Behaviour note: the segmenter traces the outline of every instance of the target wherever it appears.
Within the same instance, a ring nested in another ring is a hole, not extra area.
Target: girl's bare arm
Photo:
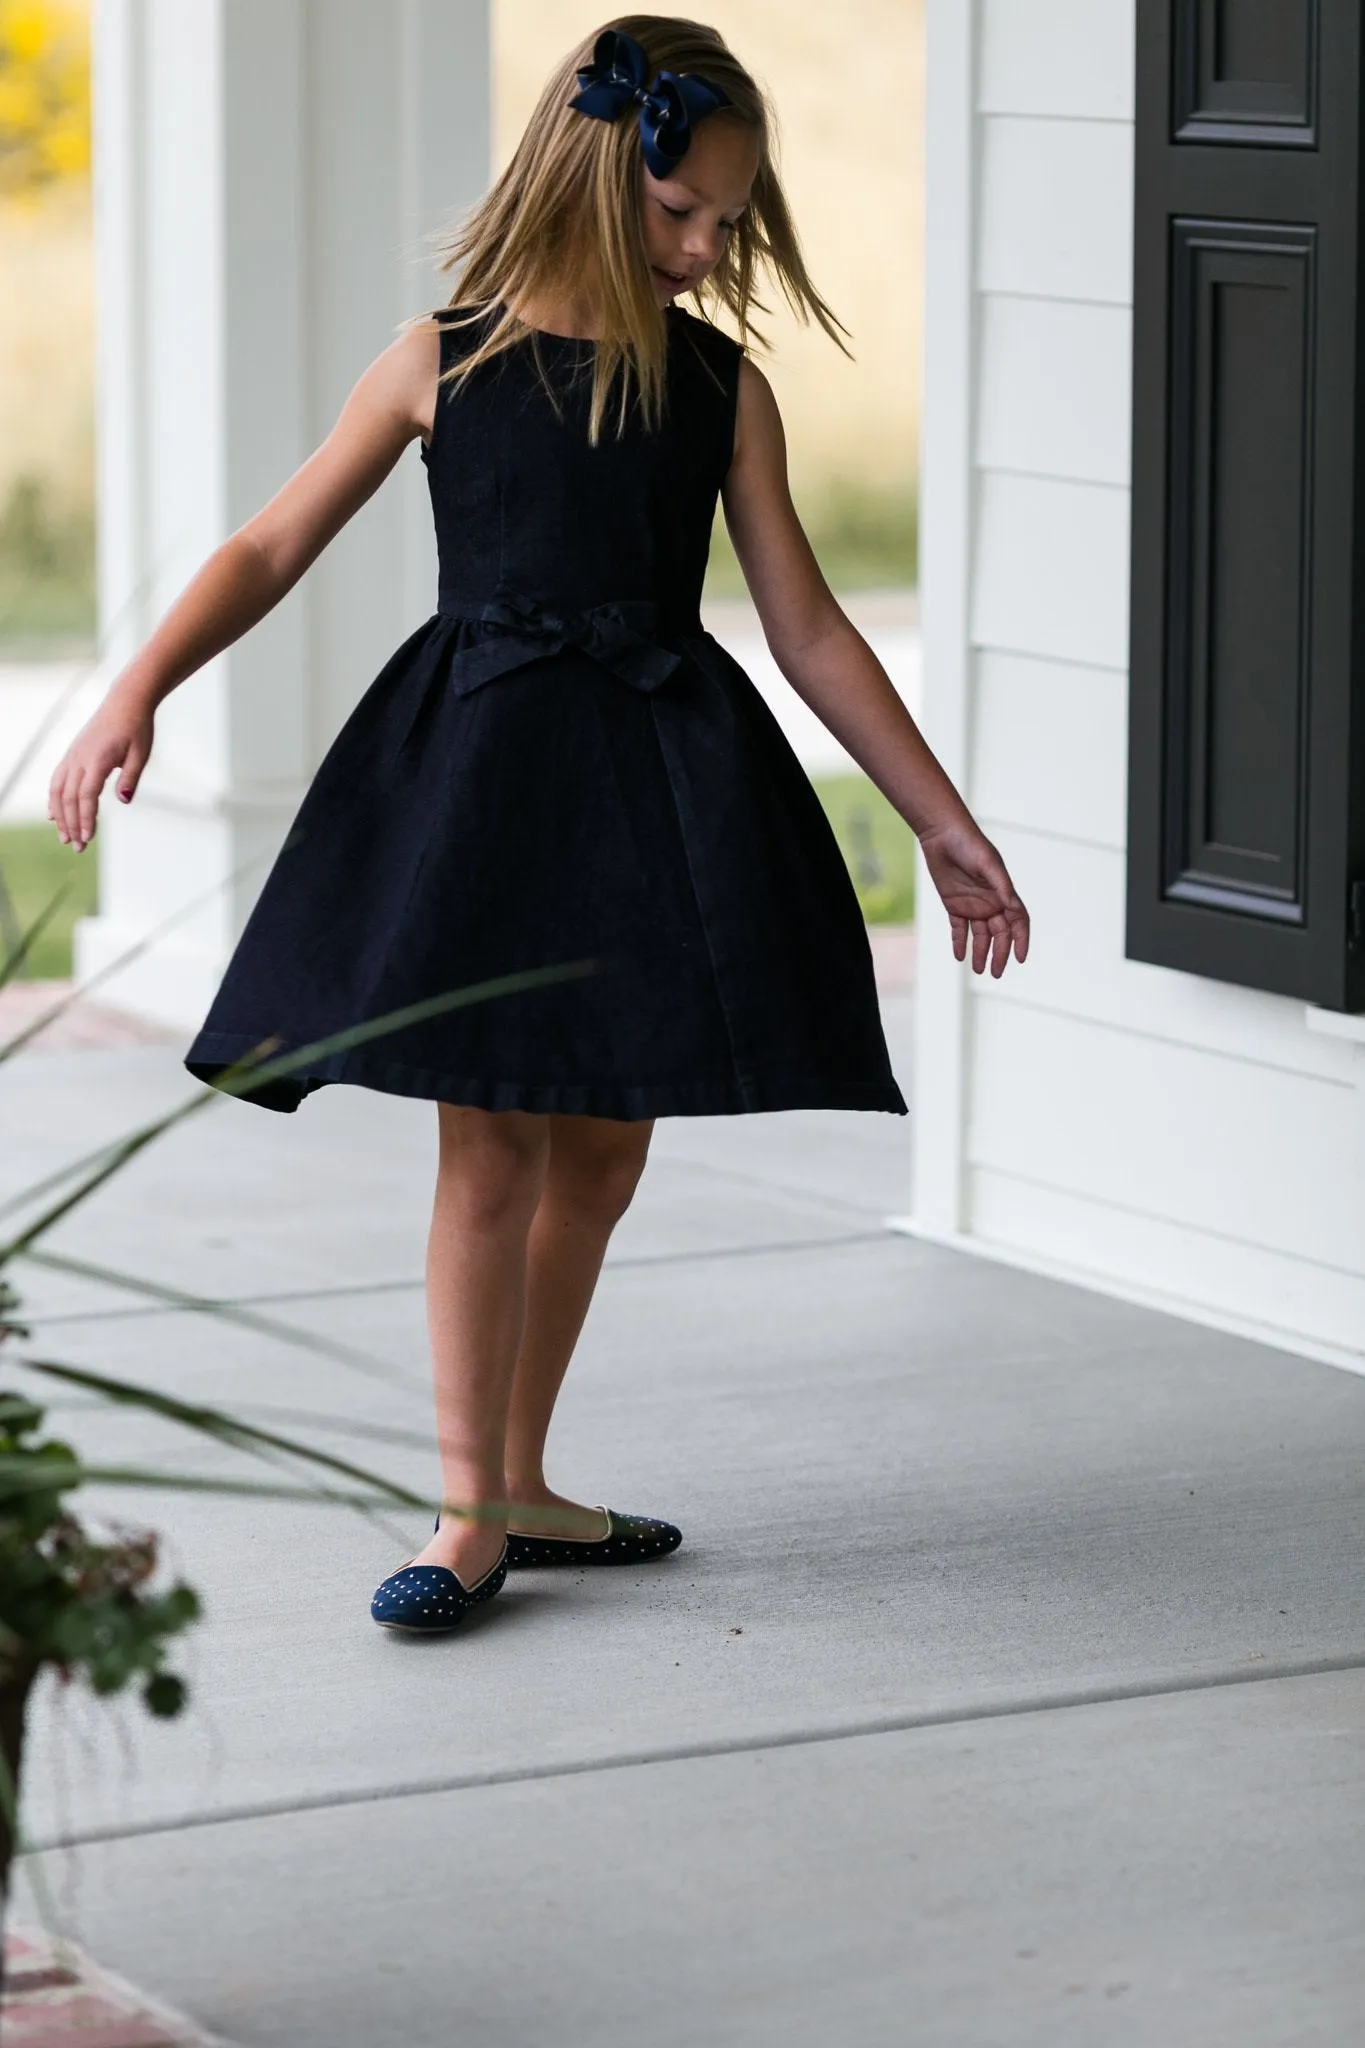
[[[787,680],[914,829],[950,918],[956,956],[963,959],[970,939],[974,971],[982,972],[989,953],[992,975],[1002,973],[1012,950],[1020,961],[1027,955],[1030,921],[997,851],[983,835],[875,656],[829,590],[793,506],[787,480],[785,436],[771,387],[747,358],[741,368],[734,455],[722,494],[727,524],[772,654]]]
[[[174,688],[243,635],[279,603],[330,541],[382,483],[414,436],[430,434],[439,366],[439,332],[434,322],[406,331],[375,360],[356,382],[327,438],[265,506],[211,553],[140,650],[114,680],[103,702],[56,767],[49,791],[49,813],[63,841],[83,850],[95,831],[100,794],[112,771],[120,768],[117,795],[130,802],[151,751],[155,709]]]

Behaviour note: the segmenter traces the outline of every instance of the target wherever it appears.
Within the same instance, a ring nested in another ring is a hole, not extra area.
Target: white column
[[[97,0],[95,53],[98,286],[100,619],[110,674],[128,658],[209,552],[265,502],[325,436],[357,375],[395,336],[399,321],[449,295],[421,239],[483,190],[489,172],[490,88],[487,0]],[[101,910],[77,932],[77,977],[101,970],[201,893],[208,899],[110,983],[111,999],[187,1029],[199,1023],[261,880],[311,774],[342,719],[396,645],[434,609],[436,566],[424,474],[415,440],[398,469],[274,613],[177,691],[159,714],[156,753],[132,807],[106,802],[100,830]]]
[[[926,284],[922,510],[922,725],[928,740],[959,790],[967,792],[972,657],[969,618],[975,497],[974,409],[976,345],[976,41],[978,0],[929,0],[926,19]],[[913,1214],[894,1221],[920,1234],[952,1240],[964,1226],[963,1204],[968,966],[953,959],[947,920],[921,856],[917,862],[916,1037],[912,1109]]]

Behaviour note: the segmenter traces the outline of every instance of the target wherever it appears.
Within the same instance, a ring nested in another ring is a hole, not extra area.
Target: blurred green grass
[[[94,519],[87,513],[58,509],[40,478],[20,476],[0,511],[0,649],[11,655],[42,654],[92,644],[96,626]],[[915,487],[881,488],[838,480],[798,497],[797,507],[826,579],[836,591],[914,587],[918,570],[918,503]],[[706,581],[707,595],[717,598],[745,595],[745,583],[721,514],[717,514]]]
[[[0,947],[10,945],[68,880],[72,888],[24,964],[20,979],[67,979],[72,973],[72,934],[77,919],[95,912],[98,892],[98,840],[82,855],[62,846],[50,824],[28,823],[0,826]],[[843,854],[866,920],[870,923],[909,923],[914,914],[914,839],[908,827],[869,778],[856,774],[831,774],[811,778]]]
[[[72,885],[52,921],[45,927],[19,972],[18,979],[40,980],[69,978],[72,971],[72,935],[76,920],[95,911],[97,894],[97,842],[81,855],[62,845],[53,826],[42,822],[0,825],[0,952],[8,951],[65,882]]]
[[[26,474],[16,479],[0,512],[0,646],[7,655],[40,654],[93,643],[96,629],[95,544],[93,515],[86,511],[57,509],[42,479]]]
[[[909,923],[914,915],[915,843],[913,833],[886,798],[866,776],[854,773],[812,776],[813,785],[834,831],[868,923]]]
[[[813,492],[794,492],[796,507],[828,584],[837,592],[867,589],[914,587],[918,573],[918,499],[915,487],[882,488],[837,479]],[[713,531],[705,594],[716,599],[744,595],[746,586],[721,513],[718,509]]]

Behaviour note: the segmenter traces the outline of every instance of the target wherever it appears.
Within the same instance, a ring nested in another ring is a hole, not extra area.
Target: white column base
[[[294,788],[248,802],[240,798],[182,804],[151,781],[151,771],[130,808],[104,803],[99,831],[102,913],[79,922],[75,934],[75,979],[80,986],[100,974],[99,998],[158,1023],[189,1031],[201,1024],[246,917],[295,813],[300,792]]]
[[[156,1023],[192,1034],[201,1023],[219,983],[226,957],[223,951],[184,941],[178,943],[173,936],[131,961],[98,988],[98,999]],[[146,936],[134,925],[101,915],[81,920],[75,931],[75,968],[77,984],[83,984],[112,967]]]
[[[944,1229],[918,1213],[890,1215],[882,1220],[889,1231],[1172,1316],[1202,1327],[1228,1333],[1301,1358],[1365,1377],[1365,1349],[1331,1341],[1248,1314],[1240,1314],[1217,1303],[1152,1285],[1114,1270],[1098,1270],[1024,1245],[980,1237],[966,1230]]]

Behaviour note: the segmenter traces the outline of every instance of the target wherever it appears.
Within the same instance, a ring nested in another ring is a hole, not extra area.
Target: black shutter
[[[1352,1011],[1365,1007],[1365,691],[1360,680],[1365,611],[1365,485],[1361,331],[1361,0],[1138,0],[1132,591],[1127,956]]]

